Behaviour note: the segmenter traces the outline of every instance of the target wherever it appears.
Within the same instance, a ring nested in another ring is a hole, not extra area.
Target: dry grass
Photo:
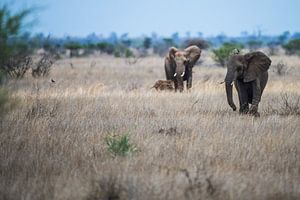
[[[281,113],[284,103],[281,96],[286,95],[290,106],[297,106],[297,99],[300,95],[300,58],[283,56],[272,58],[274,64],[282,60],[292,67],[287,75],[279,76],[270,69],[270,79],[260,105],[261,118],[241,116],[231,110],[227,104],[223,85],[217,84],[224,79],[225,69],[214,67],[205,67],[214,65],[204,52],[202,67],[195,67],[192,92],[177,93],[169,92],[157,92],[151,88],[156,80],[164,78],[163,59],[156,57],[145,58],[132,65],[128,65],[125,60],[108,57],[61,60],[57,62],[48,79],[35,80],[30,77],[9,84],[15,95],[19,99],[19,105],[1,121],[0,144],[0,199],[181,199],[300,199],[300,115],[296,112]],[[137,146],[139,151],[127,157],[112,157],[104,139],[111,134],[121,135],[125,134],[129,136],[131,142]],[[51,77],[56,83],[50,82]]]

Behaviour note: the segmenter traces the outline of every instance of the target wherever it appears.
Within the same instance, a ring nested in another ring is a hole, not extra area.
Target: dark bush
[[[31,60],[28,56],[30,52],[27,44],[21,40],[21,30],[24,24],[24,19],[30,14],[30,10],[24,10],[15,14],[11,14],[11,13],[5,5],[0,8],[0,71],[3,77],[4,76],[20,78],[24,75],[29,67]]]
[[[96,44],[96,48],[102,52],[102,53],[106,53],[111,55],[112,53],[113,55],[114,49],[114,45],[106,42],[103,42]]]
[[[23,78],[23,77],[32,64],[32,59],[30,56],[24,55],[15,55],[7,60],[3,65],[2,63],[1,69],[7,77],[12,78],[18,78],[16,79]]]
[[[36,78],[38,77],[47,76],[49,75],[50,70],[54,63],[56,59],[54,58],[56,57],[50,54],[44,54],[39,60],[32,68],[32,76]]]
[[[286,44],[282,46],[286,51],[287,54],[292,55],[290,54],[295,54],[300,55],[300,39],[293,39],[295,40],[291,40]]]

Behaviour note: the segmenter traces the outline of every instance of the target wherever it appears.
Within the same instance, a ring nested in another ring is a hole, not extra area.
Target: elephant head
[[[169,57],[171,61],[175,67],[174,74],[174,78],[178,85],[178,89],[183,92],[183,84],[184,78],[186,75],[186,73],[191,73],[193,67],[200,57],[201,53],[201,49],[194,45],[189,47],[182,51],[181,51],[174,47],[169,48]]]
[[[250,82],[256,80],[260,75],[268,70],[271,63],[271,60],[264,53],[260,52],[253,52],[243,55],[239,54],[233,55],[229,58],[227,66],[227,73],[225,79],[225,86],[227,98],[228,103],[233,110],[236,110],[236,107],[233,101],[232,93],[233,81],[238,80],[245,82]]]

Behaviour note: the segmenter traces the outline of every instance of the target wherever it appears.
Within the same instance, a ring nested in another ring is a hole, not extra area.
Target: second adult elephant
[[[268,79],[268,70],[271,64],[271,59],[262,52],[256,51],[258,52],[253,52],[242,55],[238,54],[230,57],[227,67],[227,73],[225,79],[225,86],[227,98],[228,103],[233,110],[236,110],[236,107],[233,101],[232,90],[232,83],[234,82],[238,94],[240,106],[240,113],[245,114],[251,114],[259,117],[258,106],[264,89],[267,83]],[[249,104],[251,104],[250,110],[249,108]]]
[[[168,54],[165,58],[165,67],[166,79],[168,80],[172,80],[174,81],[175,91],[180,90],[178,91],[182,92],[184,88],[183,81],[187,81],[187,89],[190,89],[192,86],[192,69],[193,67],[200,57],[201,53],[201,49],[194,45],[180,51],[176,47],[171,47]]]

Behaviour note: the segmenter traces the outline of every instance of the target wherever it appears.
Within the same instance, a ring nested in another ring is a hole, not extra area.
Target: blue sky
[[[93,32],[107,36],[113,31],[118,34],[127,33],[131,36],[138,36],[144,34],[150,35],[153,31],[160,35],[168,36],[175,32],[185,35],[189,31],[193,35],[197,35],[198,32],[202,32],[206,36],[215,35],[222,33],[227,35],[236,36],[245,31],[252,33],[261,30],[263,34],[275,35],[287,30],[292,33],[300,30],[300,0],[150,0],[146,1],[140,0],[42,0],[1,0],[2,4],[7,3],[12,9],[17,10],[25,7],[38,7],[35,16],[38,20],[34,27],[35,32],[49,33],[56,36],[70,35],[75,36],[85,36]]]

